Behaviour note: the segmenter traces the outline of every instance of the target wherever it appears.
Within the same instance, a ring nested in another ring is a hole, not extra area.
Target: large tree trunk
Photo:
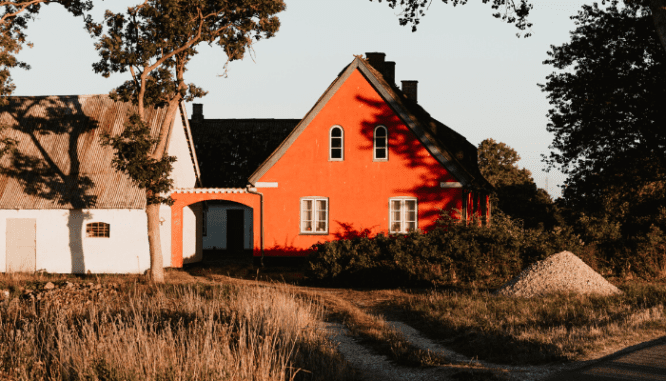
[[[160,204],[151,204],[146,206],[146,209],[150,258],[151,267],[150,271],[151,281],[158,283],[164,283],[164,272],[160,236],[160,218],[159,216]]]
[[[150,272],[152,281],[158,283],[164,283],[164,278],[163,259],[161,247],[160,220],[159,214],[160,204],[154,204],[152,205],[146,205],[146,210],[148,230],[149,250],[150,254],[151,268]],[[151,155],[153,159],[160,160],[167,154],[166,149],[168,137],[170,136],[173,123],[178,110],[178,106],[181,97],[177,96],[169,104],[166,117],[161,127],[155,151]],[[143,108],[142,101],[139,106]]]
[[[666,50],[666,0],[650,0],[650,7],[653,17],[652,15],[655,28],[664,49]]]

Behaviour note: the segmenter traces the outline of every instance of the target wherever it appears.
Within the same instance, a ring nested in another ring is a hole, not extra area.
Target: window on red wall
[[[342,128],[338,126],[335,126],[330,129],[330,152],[329,159],[332,161],[340,161],[344,160],[344,132]]]
[[[377,161],[383,161],[388,160],[388,136],[386,127],[380,125],[375,128],[374,133],[374,144],[373,159]]]
[[[301,207],[300,230],[302,234],[328,234],[328,199],[324,197],[305,197],[301,199]]]
[[[418,228],[418,204],[416,198],[400,197],[402,198],[393,198],[389,199],[389,229],[390,233],[407,233],[414,231]]]

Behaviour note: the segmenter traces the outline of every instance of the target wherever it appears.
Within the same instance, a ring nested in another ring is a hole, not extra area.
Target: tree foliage
[[[497,142],[493,139],[486,139],[478,145],[478,154],[479,168],[484,177],[492,184],[496,191],[493,202],[501,210],[513,218],[522,220],[527,228],[539,226],[540,222],[544,227],[551,227],[558,223],[558,219],[555,206],[547,192],[537,187],[529,170],[518,167],[517,162],[521,159],[516,151],[504,143]]]
[[[63,6],[71,13],[76,16],[80,16],[92,9],[93,4],[92,0],[8,0],[4,1],[0,1],[0,7],[3,11],[0,15],[0,105],[4,104],[7,96],[11,95],[15,88],[11,78],[11,70],[17,68],[30,69],[28,63],[19,60],[15,57],[22,49],[27,42],[27,37],[26,32],[29,22],[35,18],[43,5],[47,5],[53,3],[57,3]]]
[[[493,16],[502,20],[510,24],[514,24],[521,32],[517,33],[518,36],[533,25],[527,19],[533,7],[528,0],[497,0],[481,0],[485,4],[490,3],[491,7],[494,11]],[[401,10],[399,21],[401,26],[411,25],[413,33],[415,32],[420,21],[426,14],[427,9],[431,6],[432,0],[385,0],[393,10],[397,7]],[[467,4],[468,0],[442,0],[443,3],[455,6]],[[527,32],[522,35],[527,37],[531,34]],[[377,0],[381,3],[383,0]]]
[[[158,142],[156,138],[151,137],[149,128],[137,114],[132,114],[129,119],[122,133],[118,136],[102,135],[102,143],[113,147],[116,153],[115,157],[112,162],[115,169],[126,173],[142,188],[147,190],[147,201],[148,205],[165,203],[172,204],[170,197],[163,196],[171,190],[173,181],[169,176],[176,158],[172,156],[163,156],[159,161],[145,154]]]
[[[225,52],[229,61],[241,59],[255,41],[274,36],[280,25],[279,20],[275,15],[286,8],[282,0],[147,0],[123,13],[106,12],[104,22],[98,23],[89,20],[87,28],[97,40],[96,47],[101,58],[93,67],[96,72],[106,77],[113,73],[130,73],[131,78],[110,93],[112,99],[135,103],[138,107],[138,115],[132,116],[124,134],[119,137],[108,137],[106,142],[116,148],[116,167],[123,170],[140,186],[146,189],[148,229],[152,279],[158,282],[163,281],[162,258],[159,234],[159,203],[169,200],[157,194],[170,190],[168,179],[173,159],[166,156],[167,141],[180,103],[205,95],[205,91],[193,84],[187,84],[184,79],[188,63],[197,53],[197,46],[201,43],[220,46]],[[167,115],[154,141],[147,136],[146,120],[146,107],[167,107]]]
[[[541,87],[547,93],[550,103],[548,131],[555,135],[551,146],[554,150],[546,160],[550,167],[556,167],[569,176],[562,196],[570,207],[599,215],[610,214],[620,219],[628,215],[645,216],[656,213],[665,196],[666,152],[666,109],[662,106],[666,95],[666,55],[655,32],[649,7],[635,3],[622,6],[614,2],[603,9],[596,4],[584,6],[573,19],[577,27],[571,34],[571,41],[560,46],[552,46],[545,64],[553,65],[558,70],[547,77],[547,83]]]

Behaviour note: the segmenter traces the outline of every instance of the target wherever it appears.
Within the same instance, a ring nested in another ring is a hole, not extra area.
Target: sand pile
[[[560,292],[570,292],[584,294],[611,295],[622,293],[618,288],[611,284],[574,254],[567,251],[563,251],[531,265],[497,291],[497,295],[523,297],[527,298]]]

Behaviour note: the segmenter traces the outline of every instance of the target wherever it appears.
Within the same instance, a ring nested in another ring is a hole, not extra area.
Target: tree
[[[571,41],[560,46],[552,46],[545,64],[553,65],[559,71],[551,73],[542,89],[546,92],[553,108],[549,111],[548,131],[555,134],[551,148],[555,150],[547,159],[548,166],[558,168],[568,176],[563,195],[568,206],[591,214],[612,215],[616,218],[654,214],[664,202],[664,183],[666,172],[666,111],[662,105],[666,95],[666,54],[653,30],[651,8],[637,4],[622,6],[614,2],[602,10],[597,4],[586,6],[574,17],[577,27],[571,34]]]
[[[524,31],[533,25],[526,20],[533,7],[531,3],[527,0],[520,0],[520,3],[516,0],[486,0],[481,0],[484,4],[491,3],[491,8],[497,11],[492,15],[516,26],[520,31]],[[399,21],[401,25],[412,25],[412,31],[416,31],[421,18],[425,16],[427,10],[431,4],[433,0],[386,0],[389,6],[394,9],[399,5],[401,9]],[[659,37],[663,49],[666,50],[666,0],[624,0],[624,5],[630,8],[641,7],[649,7],[651,11],[653,25]],[[454,6],[466,4],[468,0],[441,0],[446,4],[450,3]],[[602,4],[610,3],[613,6],[617,6],[619,0],[602,0]],[[523,35],[527,37],[531,34],[527,32]],[[516,34],[520,36],[520,32]]]
[[[92,0],[9,0],[5,1],[0,1],[0,7],[5,10],[0,16],[0,105],[4,104],[6,97],[11,95],[15,88],[11,78],[10,70],[17,67],[25,69],[31,68],[27,63],[17,60],[16,56],[22,49],[26,42],[26,31],[29,21],[35,18],[40,10],[42,5],[47,5],[53,3],[57,3],[63,6],[71,13],[76,16],[80,16],[93,8]]]
[[[147,203],[146,207],[151,263],[151,277],[156,283],[164,280],[159,233],[159,204],[171,200],[163,195],[171,186],[168,177],[173,159],[165,154],[170,129],[181,101],[187,101],[206,95],[204,91],[193,84],[186,84],[184,77],[189,62],[197,52],[196,47],[201,43],[215,44],[223,48],[228,58],[227,62],[242,58],[253,41],[271,37],[278,31],[280,24],[276,14],[285,9],[284,0],[145,0],[142,4],[128,8],[127,13],[114,13],[107,10],[103,24],[88,22],[88,29],[97,40],[96,46],[101,58],[93,67],[95,71],[107,77],[112,73],[130,72],[132,78],[111,92],[112,99],[132,102],[137,105],[138,115],[132,116],[123,136],[107,137],[106,142],[116,149],[115,167],[124,171],[140,186],[146,190]],[[167,107],[167,116],[155,139],[150,138],[145,122],[146,107]]]
[[[481,0],[484,4],[491,3],[491,8],[496,11],[492,14],[495,18],[499,18],[510,24],[514,24],[520,31],[524,31],[533,25],[527,21],[529,13],[533,7],[528,0],[520,0],[520,3],[516,0],[486,0]],[[430,6],[433,0],[385,0],[393,10],[399,5],[401,9],[399,21],[402,26],[411,25],[414,33],[416,30],[421,18],[425,16],[427,10]],[[468,0],[441,0],[446,4],[450,3],[454,6],[467,4]],[[524,36],[528,37],[531,33],[525,33]],[[378,0],[380,4],[383,0]]]
[[[496,191],[496,195],[493,200],[499,209],[511,217],[523,220],[525,227],[532,228],[541,225],[549,228],[558,223],[556,210],[552,200],[546,191],[537,187],[529,170],[517,166],[520,157],[516,151],[504,143],[497,142],[493,139],[486,139],[478,145],[478,156],[479,168],[484,177],[492,184]]]

